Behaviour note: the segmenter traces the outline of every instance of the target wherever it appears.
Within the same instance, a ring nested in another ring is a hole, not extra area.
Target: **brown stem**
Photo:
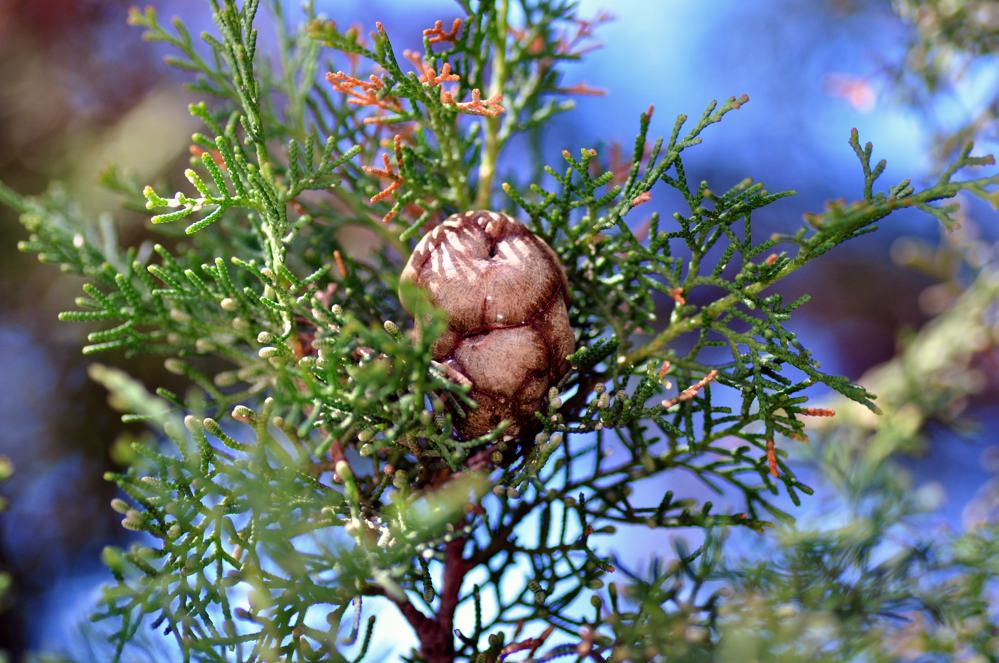
[[[429,618],[407,600],[392,598],[393,602],[396,604],[400,611],[417,634],[422,642],[426,633],[435,628],[434,620]]]
[[[420,653],[428,663],[453,663],[456,654],[453,630],[454,616],[459,600],[461,587],[466,574],[474,565],[462,556],[467,537],[460,537],[446,543],[443,579],[443,583],[437,615],[433,618],[426,616],[410,602],[405,599],[392,599],[415,632],[420,642]]]
[[[453,540],[446,545],[444,574],[438,621],[442,629],[446,631],[453,644],[452,636],[454,615],[459,599],[461,586],[465,576],[473,565],[463,557],[463,551],[466,541],[466,537],[460,537]]]

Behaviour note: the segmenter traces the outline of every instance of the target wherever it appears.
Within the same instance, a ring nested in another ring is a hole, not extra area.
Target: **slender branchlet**
[[[580,18],[571,3],[551,0],[458,1],[461,12],[422,30],[422,49],[397,55],[394,42],[421,38],[409,25],[342,28],[307,7],[303,24],[291,27],[277,0],[257,17],[259,0],[212,0],[217,30],[195,40],[180,20],[164,24],[153,9],[133,10],[129,21],[172,49],[171,63],[190,73],[199,130],[177,152],[191,155],[184,191],[129,187],[109,175],[128,206],[145,205],[160,244],[122,247],[112,223],[89,224],[61,191],[24,199],[0,185],[0,201],[18,210],[29,236],[20,247],[86,280],[76,308],[59,317],[92,325],[84,352],[157,356],[189,385],[186,394],[148,390],[118,370],[95,365],[91,376],[109,389],[128,421],[148,423],[158,441],[134,443],[132,467],[107,476],[122,492],[112,505],[128,529],[144,533],[128,551],[109,547],[103,555],[117,582],[105,590],[96,618],[109,624],[116,660],[126,660],[139,628],[158,628],[185,661],[356,661],[395,636],[379,632],[371,602],[401,613],[418,643],[409,661],[640,660],[668,651],[710,657],[723,632],[770,628],[777,615],[751,610],[755,596],[791,591],[760,572],[728,583],[747,592],[720,591],[723,530],[771,531],[791,521],[787,508],[813,492],[787,460],[818,416],[836,421],[833,409],[809,403],[810,387],[824,385],[850,403],[876,413],[872,392],[824,370],[788,322],[807,297],[788,302],[772,286],[818,257],[875,227],[897,210],[915,209],[952,224],[959,192],[996,202],[999,176],[967,174],[993,162],[966,149],[932,184],[884,186],[872,146],[849,136],[864,179],[858,191],[808,218],[803,227],[761,239],[753,230],[754,213],[788,195],[749,179],[723,190],[690,177],[684,160],[720,121],[749,101],[737,96],[666,125],[643,112],[630,155],[587,145],[544,156],[540,134],[573,104],[567,96],[598,92],[580,81],[563,80],[562,66],[595,48],[594,29],[608,17]],[[452,214],[478,208],[504,210],[549,244],[565,272],[574,348],[521,436],[504,435],[505,424],[469,440],[456,418],[476,407],[472,391],[434,358],[433,347],[449,324],[421,290],[398,279],[418,237]],[[682,544],[641,572],[618,564],[609,541],[618,526],[702,530],[707,538],[693,551]],[[503,171],[505,150],[518,137],[536,146],[537,167]],[[859,605],[898,586],[873,582],[855,586]],[[666,491],[674,474],[693,476],[704,492]],[[669,189],[684,203],[666,219],[653,209]],[[274,28],[273,52],[258,46],[258,29]],[[802,570],[798,550],[784,560],[790,577]],[[699,495],[717,493],[719,507]]]

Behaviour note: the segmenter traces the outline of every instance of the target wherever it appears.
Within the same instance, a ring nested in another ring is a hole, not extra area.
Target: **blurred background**
[[[989,57],[973,60],[956,83],[917,93],[897,70],[918,38],[913,22],[900,19],[886,0],[776,0],[759,4],[733,0],[583,1],[583,17],[610,10],[616,19],[598,29],[603,47],[569,70],[566,81],[607,90],[606,95],[577,97],[578,110],[562,116],[545,140],[553,162],[562,148],[605,147],[614,142],[631,145],[641,111],[655,104],[654,134],[667,134],[677,113],[699,114],[709,100],[747,93],[752,102],[707,132],[705,145],[691,151],[687,172],[721,190],[748,176],[775,190],[794,189],[799,195],[775,204],[756,220],[760,231],[797,228],[806,211],[820,211],[831,198],[856,199],[862,192],[861,170],[847,142],[852,126],[875,145],[875,158],[887,158],[886,186],[909,176],[920,182],[933,177],[940,135],[955,132],[993,104],[999,69]],[[9,506],[0,517],[0,566],[9,585],[0,605],[0,647],[18,660],[28,651],[60,651],[106,577],[98,559],[101,547],[129,539],[107,504],[114,493],[101,474],[115,465],[115,442],[126,432],[106,404],[104,391],[86,379],[87,360],[79,352],[87,328],[55,321],[58,312],[72,307],[80,284],[15,249],[26,234],[9,208],[0,209],[0,454],[9,458],[16,472],[0,489]],[[180,169],[191,130],[183,75],[163,64],[163,50],[126,25],[127,0],[0,0],[0,180],[22,193],[37,193],[59,180],[94,217],[111,204],[94,186],[101,169],[115,162],[143,181]],[[828,370],[854,378],[895,355],[900,337],[924,323],[948,296],[939,276],[902,265],[916,241],[934,245],[941,240],[937,222],[923,214],[899,214],[878,232],[852,242],[794,276],[781,290],[789,295],[814,294],[795,323]],[[916,477],[942,487],[941,519],[958,529],[968,503],[990,477],[982,462],[997,442],[989,433],[999,421],[996,364],[982,363],[978,395],[961,405],[979,427],[931,435],[926,451],[910,463]],[[343,25],[383,22],[393,37],[416,44],[422,28],[459,14],[454,3],[442,0],[316,2],[319,9]],[[154,1],[162,16],[181,15],[193,33],[211,27],[208,2],[194,0]],[[994,245],[999,227],[993,210],[968,202],[963,234]],[[171,384],[158,362],[131,361],[127,368],[149,385]],[[121,216],[122,239],[142,237],[142,218]],[[982,6],[982,21],[999,21],[989,3],[949,3]],[[667,213],[673,201],[664,198],[651,203]],[[269,30],[261,23],[265,51]]]

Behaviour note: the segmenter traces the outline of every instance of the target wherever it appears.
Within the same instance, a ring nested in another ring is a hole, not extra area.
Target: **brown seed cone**
[[[448,315],[448,328],[433,347],[433,358],[447,366],[453,379],[473,385],[470,394],[479,407],[453,417],[458,434],[465,440],[489,433],[504,419],[511,421],[505,433],[514,437],[538,428],[533,412],[542,410],[548,389],[570,369],[566,356],[574,351],[574,336],[568,320],[568,281],[554,251],[526,227],[505,214],[487,211],[472,211],[451,216],[419,241],[400,278],[427,289],[432,303]]]

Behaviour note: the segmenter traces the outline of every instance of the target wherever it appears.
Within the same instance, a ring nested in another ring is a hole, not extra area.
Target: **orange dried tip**
[[[367,174],[382,177],[392,178],[394,174],[392,171],[387,154],[383,156],[384,169],[378,169],[372,166],[362,166],[362,170]]]
[[[684,296],[684,292],[683,288],[676,288],[668,290],[668,293],[674,301],[678,306],[682,306],[686,304],[686,300]]]
[[[456,82],[460,80],[460,77],[456,74],[452,73],[452,68],[450,63],[443,63],[440,74],[436,74],[432,68],[430,71],[430,76],[427,81],[433,86],[437,86],[444,82]]]
[[[643,192],[634,198],[631,202],[631,207],[633,208],[639,205],[649,201],[652,197],[650,192]]]
[[[481,92],[479,88],[473,88],[471,92],[471,100],[467,102],[462,102],[454,103],[455,108],[470,114],[495,117],[506,110],[501,104],[503,96],[500,92],[484,100],[481,97]],[[444,93],[442,89],[442,101]]]
[[[389,184],[386,188],[373,196],[368,201],[373,204],[383,201],[395,192],[400,187],[400,181],[396,180]],[[387,222],[384,218],[382,222]]]
[[[442,65],[440,74],[437,73],[420,54],[411,50],[405,50],[402,55],[412,63],[418,74],[420,82],[426,83],[433,87],[445,82],[455,82],[460,80],[460,77],[452,72],[452,67],[450,63],[446,62]]]
[[[347,274],[346,268],[341,252],[338,250],[334,250],[334,259],[339,273],[341,278],[346,278]]]
[[[768,439],[766,445],[767,460],[771,476],[775,477],[779,476],[774,440]]]
[[[214,149],[207,151],[196,145],[190,145],[189,150],[190,154],[195,157],[200,157],[207,152],[215,162],[222,170],[226,170],[226,165],[220,152],[216,149]]]
[[[375,115],[363,118],[362,123],[365,125],[382,125],[395,124],[402,121],[404,121],[397,118],[392,118],[381,115]]]
[[[667,374],[671,368],[671,362],[667,359],[663,361],[663,362],[658,372],[658,376],[660,380],[664,379]]]
[[[410,49],[405,49],[403,52],[403,57],[409,61],[416,69],[420,76],[420,81],[425,81],[428,67],[422,56],[416,52]]]
[[[775,253],[771,253],[773,254],[768,255],[766,259],[764,260],[764,264],[769,266],[774,264],[777,260],[779,256]]]
[[[581,82],[571,86],[557,89],[558,92],[565,94],[571,94],[587,96],[604,96],[607,94],[607,90],[590,86],[583,82]]]
[[[528,48],[529,54],[534,55],[539,55],[544,52],[545,46],[545,39],[540,35],[536,35],[532,40]]]
[[[831,417],[836,415],[835,410],[827,408],[806,407],[800,409],[801,414],[820,417]]]
[[[291,342],[293,353],[296,359],[300,359],[306,354],[305,349],[301,341],[298,337],[292,337],[290,340]]]
[[[456,18],[452,23],[451,29],[448,31],[443,30],[443,21],[437,20],[432,28],[428,28],[423,31],[423,35],[428,37],[428,43],[432,44],[447,41],[455,42],[462,23],[461,18]]]
[[[710,372],[697,382],[680,392],[680,394],[672,399],[662,401],[661,406],[667,409],[681,402],[688,401],[695,397],[699,390],[715,379],[719,372],[713,368]]]

